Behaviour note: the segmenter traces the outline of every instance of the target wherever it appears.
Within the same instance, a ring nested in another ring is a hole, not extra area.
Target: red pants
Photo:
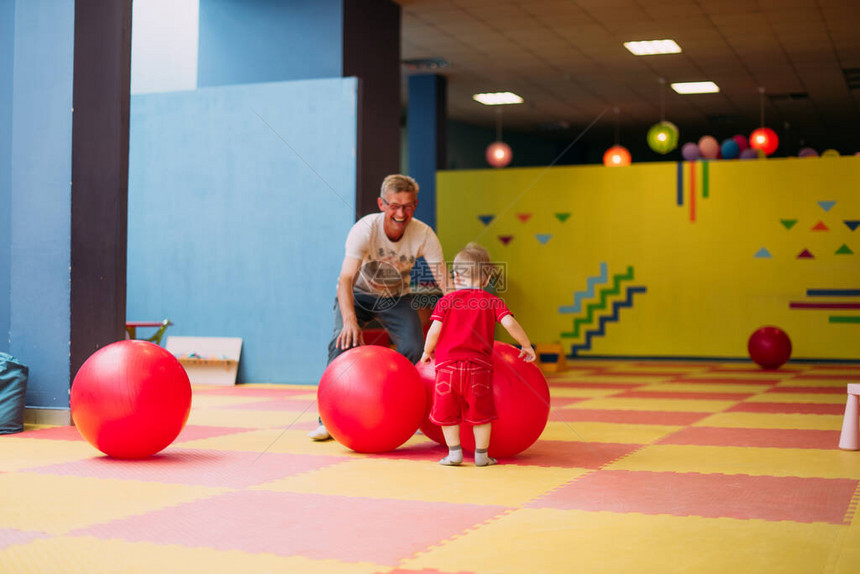
[[[474,425],[486,424],[497,418],[493,398],[492,375],[492,364],[467,361],[448,361],[437,365],[433,406],[429,417],[432,422],[441,426],[454,426],[462,421]]]

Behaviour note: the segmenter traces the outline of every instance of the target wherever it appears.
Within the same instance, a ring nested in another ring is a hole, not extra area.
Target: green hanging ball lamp
[[[677,148],[679,137],[679,130],[673,123],[666,121],[661,121],[650,128],[647,134],[647,143],[652,150],[660,154],[666,154]]]

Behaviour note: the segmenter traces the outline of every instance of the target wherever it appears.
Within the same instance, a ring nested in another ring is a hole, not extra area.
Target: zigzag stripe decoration
[[[589,304],[586,308],[586,317],[576,317],[573,322],[573,330],[570,332],[563,332],[560,337],[567,338],[578,338],[580,325],[586,325],[594,322],[594,311],[607,309],[607,300],[610,295],[620,295],[620,286],[623,281],[628,281],[633,279],[633,266],[628,266],[626,274],[617,274],[613,276],[613,284],[612,288],[605,288],[601,290],[599,302]]]
[[[852,232],[856,230],[860,224],[860,220],[844,220],[844,223]]]
[[[477,216],[480,221],[485,225],[489,225],[491,223],[495,216],[491,215],[487,214],[489,215],[479,215]]]
[[[535,236],[538,241],[543,245],[544,245],[552,238],[552,234],[536,234]]]
[[[836,204],[836,201],[817,201],[818,205],[826,212],[829,212],[832,207]]]
[[[574,293],[574,302],[572,306],[559,306],[559,313],[563,314],[580,313],[582,300],[588,298],[594,298],[596,285],[606,283],[608,279],[608,267],[606,262],[600,263],[600,275],[587,278],[587,290]]]
[[[570,358],[575,358],[580,351],[590,350],[592,339],[596,336],[605,336],[605,325],[610,322],[618,322],[621,308],[633,307],[633,296],[637,293],[647,293],[647,288],[643,286],[629,286],[626,291],[626,298],[623,300],[617,300],[613,302],[611,315],[602,316],[599,321],[598,328],[586,332],[585,337],[585,342],[578,345],[572,345]]]

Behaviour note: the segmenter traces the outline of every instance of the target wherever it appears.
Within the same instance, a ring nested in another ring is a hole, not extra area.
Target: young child
[[[439,300],[431,316],[432,322],[426,337],[422,362],[429,363],[436,356],[436,379],[433,405],[430,416],[432,422],[441,426],[449,452],[439,463],[455,467],[463,462],[459,430],[461,420],[473,425],[476,446],[475,455],[475,466],[488,466],[498,462],[487,454],[491,431],[491,421],[497,418],[493,400],[492,377],[492,359],[495,325],[498,321],[522,347],[519,356],[530,362],[535,360],[536,355],[527,335],[508,309],[503,300],[483,290],[491,278],[493,270],[487,251],[479,244],[471,243],[456,255],[453,266],[454,291]]]

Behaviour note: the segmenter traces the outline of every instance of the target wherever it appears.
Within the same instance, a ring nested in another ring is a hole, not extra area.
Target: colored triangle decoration
[[[561,222],[563,223],[569,218],[571,214],[569,213],[554,213],[555,217]]]
[[[845,244],[844,244],[834,253],[837,254],[845,254],[849,255],[855,253]]]
[[[783,226],[788,230],[789,230],[796,224],[798,220],[794,219],[781,219],[780,221]]]
[[[754,258],[772,258],[772,256],[770,252],[764,247],[762,247],[754,256]]]
[[[818,201],[819,206],[826,212],[830,212],[828,211],[835,205],[836,201]]]
[[[505,235],[507,236],[498,236],[498,239],[505,245],[507,245],[513,240],[514,236],[510,235]]]
[[[851,231],[855,231],[860,225],[860,220],[845,220],[844,222],[846,226],[848,226]]]
[[[809,250],[805,249],[800,253],[798,254],[797,258],[800,259],[814,259],[815,257]]]
[[[495,216],[493,215],[478,215],[479,220],[485,225],[489,225],[492,220],[493,220]]]
[[[544,245],[552,238],[552,234],[536,234],[536,239],[543,245]]]
[[[532,214],[530,213],[518,213],[517,216],[520,220],[524,223],[530,218]]]
[[[810,229],[813,231],[829,231],[829,228],[821,221],[819,221],[815,226]]]

